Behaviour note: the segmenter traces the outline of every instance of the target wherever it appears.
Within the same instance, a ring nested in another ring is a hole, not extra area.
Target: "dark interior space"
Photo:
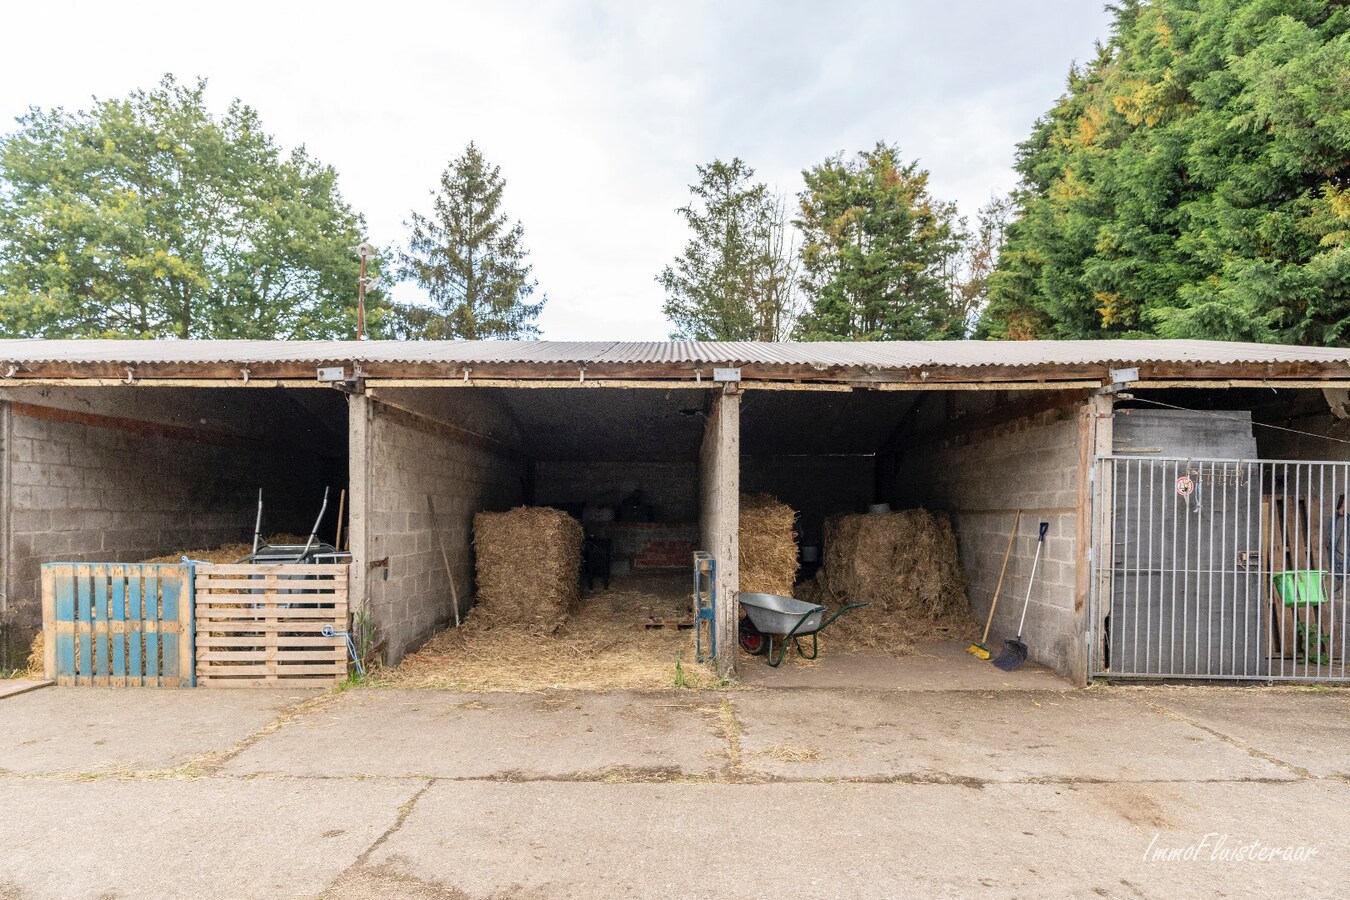
[[[561,508],[583,522],[588,540],[606,547],[614,575],[650,569],[686,569],[699,540],[698,456],[704,430],[707,391],[684,389],[543,388],[522,390],[492,389],[492,397],[518,425],[528,463],[527,504]]]

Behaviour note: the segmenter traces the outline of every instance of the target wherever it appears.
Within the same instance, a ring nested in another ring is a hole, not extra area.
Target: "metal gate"
[[[1261,461],[1218,459],[1142,458],[1118,455],[1096,459],[1093,468],[1093,514],[1091,672],[1094,677],[1290,681],[1348,681],[1347,597],[1350,592],[1350,522],[1345,515],[1346,495],[1350,493],[1350,462]]]

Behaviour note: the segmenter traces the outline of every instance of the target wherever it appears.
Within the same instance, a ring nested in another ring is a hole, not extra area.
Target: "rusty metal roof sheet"
[[[1181,340],[845,342],[764,342],[468,341],[405,341],[99,340],[93,339],[59,340],[0,340],[0,364],[53,362],[146,364],[237,363],[356,361],[363,362],[483,364],[499,363],[608,364],[811,365],[825,367],[874,367],[884,369],[1001,366],[1053,367],[1057,365],[1159,363],[1350,363],[1350,349],[1340,348]]]

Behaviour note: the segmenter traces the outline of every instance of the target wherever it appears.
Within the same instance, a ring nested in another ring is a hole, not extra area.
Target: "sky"
[[[430,209],[429,193],[448,162],[473,140],[506,178],[505,211],[521,222],[545,306],[539,321],[545,339],[661,340],[670,334],[655,276],[680,253],[688,235],[675,210],[686,202],[697,164],[739,156],[767,183],[790,196],[801,190],[801,171],[835,153],[851,154],[886,140],[931,172],[931,191],[971,217],[991,197],[1015,187],[1014,148],[1062,91],[1070,63],[1090,58],[1095,40],[1106,39],[1109,19],[1100,0],[816,0],[739,0],[667,2],[628,0],[376,2],[86,3],[5,3],[5,50],[0,56],[0,132],[30,107],[77,109],[156,84],[165,73],[208,80],[208,103],[221,110],[236,97],[257,109],[267,130],[286,148],[303,144],[314,158],[336,168],[344,198],[367,219],[370,240],[384,247],[402,242],[409,211]],[[395,298],[416,299],[414,286],[394,285]]]

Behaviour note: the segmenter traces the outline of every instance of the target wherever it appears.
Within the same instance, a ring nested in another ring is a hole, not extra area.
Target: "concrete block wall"
[[[356,564],[365,566],[363,589],[380,638],[388,641],[387,659],[394,664],[436,631],[453,622],[452,592],[440,546],[443,539],[463,617],[473,594],[472,516],[477,512],[507,510],[524,502],[528,461],[516,451],[520,440],[508,418],[480,393],[465,390],[380,392],[369,402],[364,495],[364,543]],[[435,520],[428,505],[428,495],[434,503]]]
[[[1079,516],[1079,416],[1083,406],[1075,404],[979,431],[977,418],[972,418],[972,433],[906,450],[901,456],[879,460],[887,500],[898,508],[920,506],[952,515],[972,615],[983,624],[990,606],[1016,508],[1024,509],[990,637],[990,647],[1015,635],[1032,567],[1039,521],[1050,523],[1023,634],[1033,660],[1067,674],[1080,637],[1074,611],[1078,566],[1076,545]]]
[[[541,460],[534,463],[534,503],[539,505],[584,504],[613,505],[635,491],[641,491],[646,502],[652,506],[654,520],[663,523],[692,523],[698,520],[698,467],[696,459],[677,462],[557,461]]]
[[[33,636],[41,626],[40,566],[49,561],[136,561],[185,549],[207,548],[246,538],[253,527],[256,490],[263,486],[269,502],[268,521],[287,530],[309,527],[287,514],[309,493],[306,517],[315,514],[321,486],[307,483],[318,467],[295,461],[299,437],[257,432],[270,418],[242,413],[250,403],[261,404],[265,399],[242,391],[227,399],[216,391],[186,389],[74,388],[12,390],[5,397],[4,495],[0,500],[5,526],[0,532],[0,588],[3,592],[3,665],[21,665]],[[228,423],[221,421],[221,402],[233,407]]]

